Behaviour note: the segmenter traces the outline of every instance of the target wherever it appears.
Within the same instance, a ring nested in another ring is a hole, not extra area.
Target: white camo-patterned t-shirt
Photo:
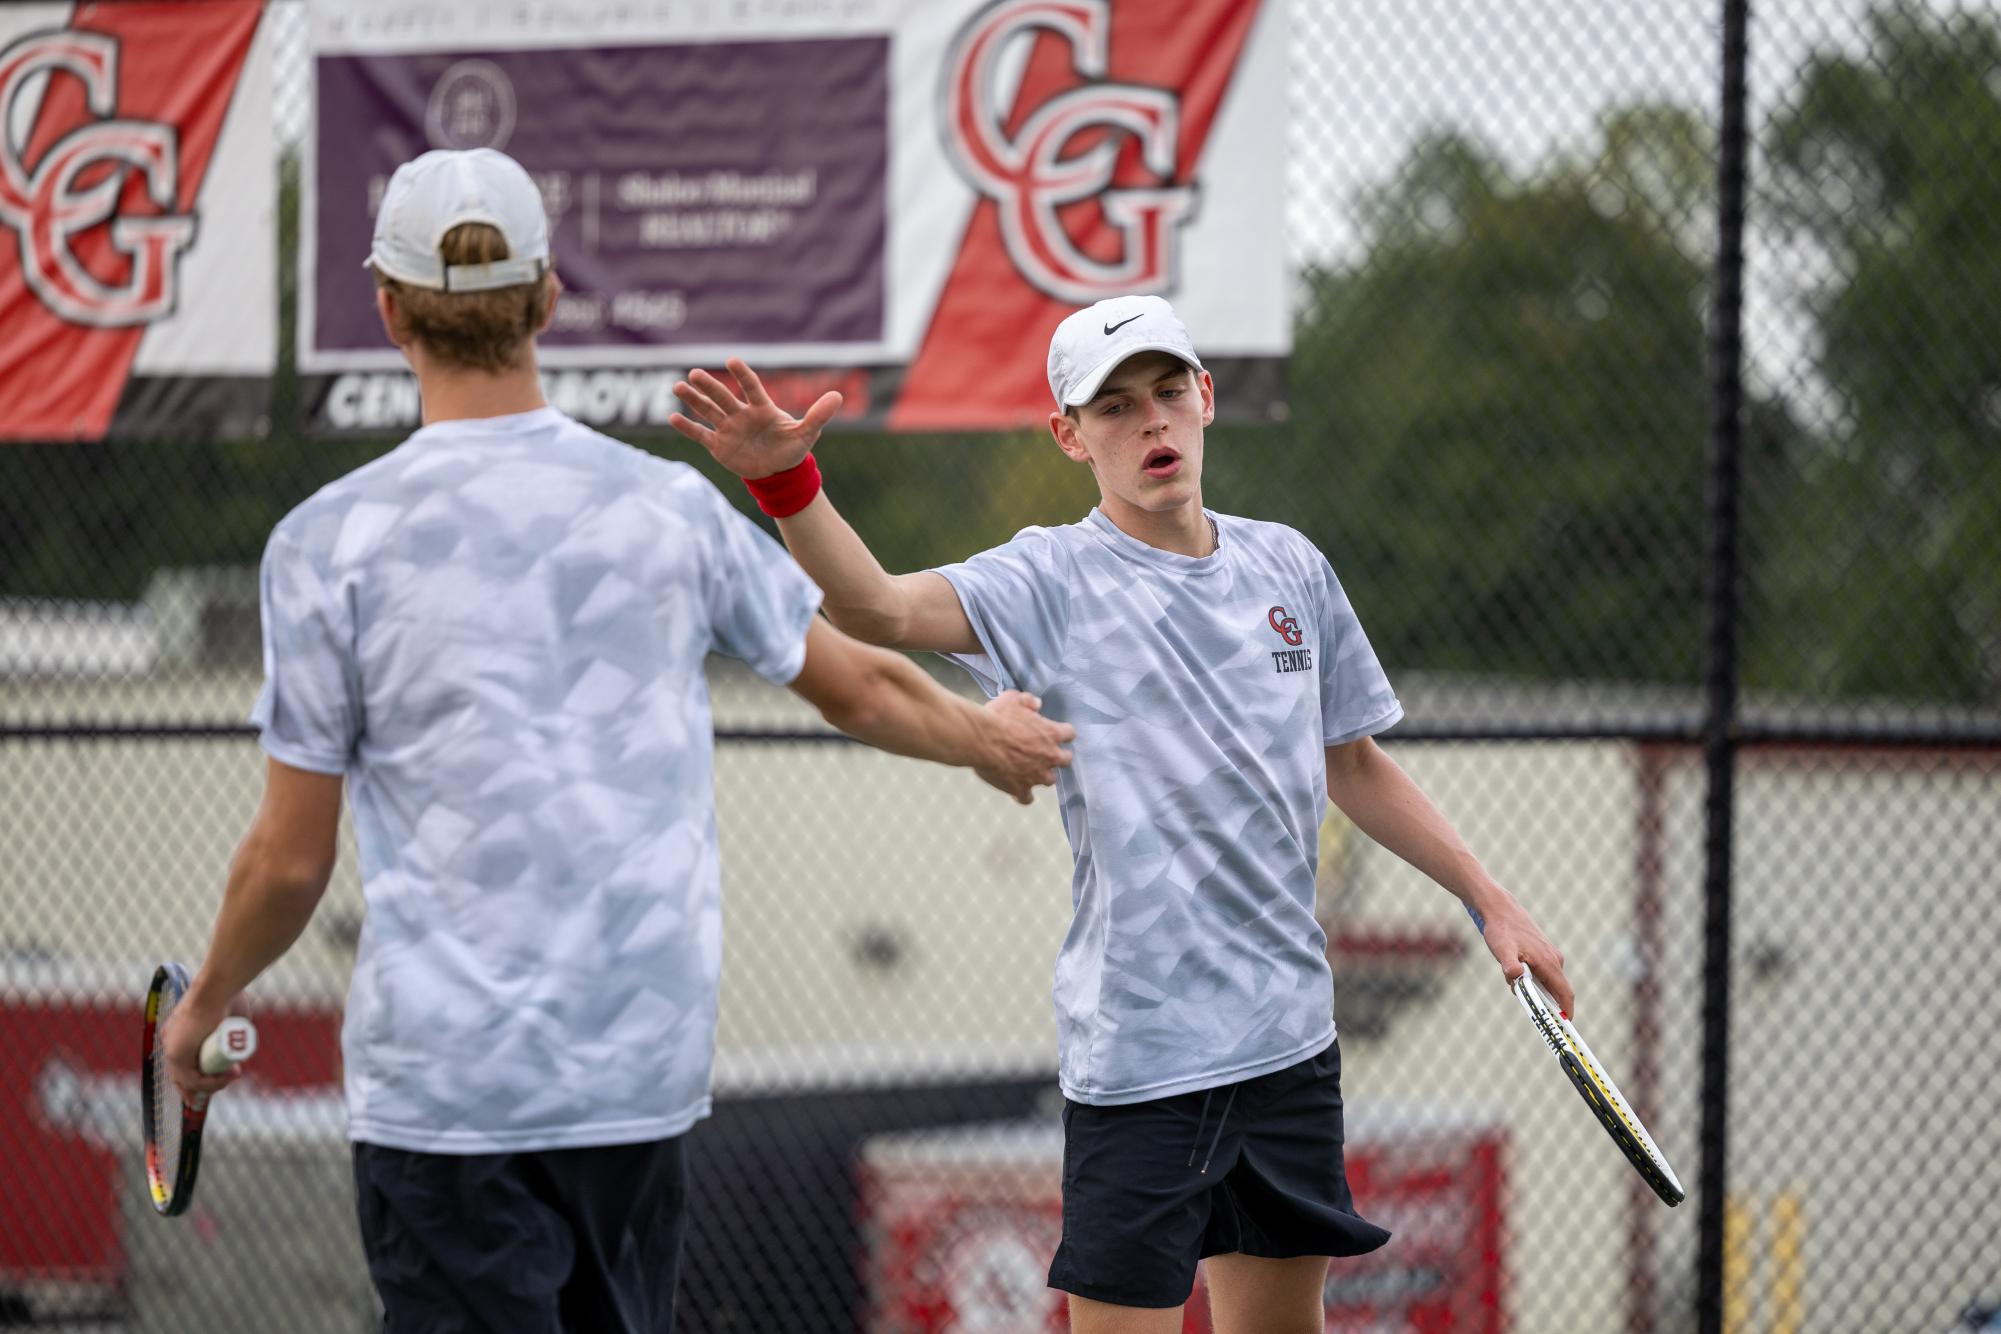
[[[1332,980],[1314,907],[1318,833],[1326,806],[1325,747],[1378,733],[1401,719],[1402,710],[1329,563],[1307,539],[1288,527],[1212,513],[1219,548],[1201,559],[1157,549],[1119,531],[1099,509],[1068,527],[1025,529],[1006,545],[938,570],[955,588],[985,653],[953,656],[991,693],[1013,687],[1042,696],[1044,713],[1077,727],[1073,766],[1058,774],[1062,816],[1075,858],[1072,923],[1058,957],[1054,989],[1063,1092],[1074,1101],[1114,1105],[1215,1086],[1278,1070],[1322,1049],[1334,1038]]]
[[[268,754],[298,768],[347,776],[367,909],[342,1036],[351,1138],[421,1152],[480,1153],[636,1142],[679,1134],[707,1112],[720,970],[719,864],[712,790],[712,723],[702,660],[711,650],[740,658],[774,683],[796,677],[820,593],[784,552],[692,468],[646,455],[549,410],[425,426],[394,451],[320,490],[277,525],[264,556],[261,586],[265,682],[252,716]]]

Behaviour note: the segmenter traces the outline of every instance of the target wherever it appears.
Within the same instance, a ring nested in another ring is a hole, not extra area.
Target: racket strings
[[[150,1068],[151,1096],[155,1113],[153,1124],[155,1142],[149,1149],[149,1168],[155,1176],[159,1190],[170,1200],[178,1189],[184,1113],[178,1089],[174,1085],[168,1071],[162,1041],[172,1007],[163,1000],[153,1034]]]

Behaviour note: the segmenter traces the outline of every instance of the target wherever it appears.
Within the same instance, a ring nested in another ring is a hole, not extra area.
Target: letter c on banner
[[[1035,109],[1011,137],[1004,130],[997,97],[1001,60],[1012,38],[1039,29],[1055,33],[1071,47],[1073,68],[1085,78],[1102,79],[1109,65],[1110,0],[1002,0],[978,14],[952,43],[944,91],[948,149],[960,170],[982,194],[996,201],[1004,246],[1013,264],[1033,286],[1053,297],[1082,304],[1117,294],[1166,292],[1174,275],[1176,228],[1195,211],[1195,189],[1186,185],[1139,189],[1111,189],[1122,143],[1113,137],[1071,157],[1064,152],[1079,135],[1098,128],[1122,129],[1137,139],[1145,166],[1166,182],[1176,179],[1180,97],[1165,89],[1100,81],[1056,95]],[[1104,214],[1120,235],[1119,258],[1099,261],[1078,247],[1058,216],[1061,205],[1101,195]]]
[[[0,53],[0,222],[17,231],[24,280],[41,303],[72,323],[106,327],[147,323],[172,312],[176,257],[194,240],[196,218],[173,214],[179,190],[177,135],[168,124],[115,118],[119,48],[114,38],[86,30],[31,34]],[[64,134],[30,170],[9,133],[17,98],[35,75],[64,70],[83,83],[88,110],[101,118]],[[72,239],[109,221],[111,245],[130,260],[130,274],[121,286],[103,283],[77,258]],[[93,168],[109,163],[136,170],[159,214],[118,216],[129,172],[114,169],[86,187],[77,185]]]

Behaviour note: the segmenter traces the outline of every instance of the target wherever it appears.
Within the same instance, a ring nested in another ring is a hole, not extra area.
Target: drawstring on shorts
[[[1208,1152],[1199,1169],[1201,1174],[1206,1174],[1212,1160],[1237,1092],[1237,1086],[1233,1085],[1230,1089],[1212,1137]],[[1205,1091],[1195,1137],[1187,1163],[1192,1168],[1195,1164],[1195,1154],[1199,1149],[1203,1130],[1206,1126],[1207,1115],[1213,1093],[1213,1087]]]

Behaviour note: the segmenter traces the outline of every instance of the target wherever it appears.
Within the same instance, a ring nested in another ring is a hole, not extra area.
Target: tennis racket
[[[191,1203],[197,1178],[208,1098],[203,1095],[184,1100],[169,1076],[162,1041],[168,1019],[187,991],[190,978],[184,966],[169,961],[156,968],[147,996],[142,1052],[142,1109],[144,1154],[152,1206],[162,1217],[182,1214]],[[199,1063],[204,1073],[219,1075],[255,1053],[257,1031],[247,1018],[230,1017],[202,1043]]]
[[[1673,1170],[1641,1122],[1570,1021],[1562,1015],[1526,969],[1512,985],[1515,996],[1575,1088],[1641,1177],[1668,1206],[1678,1205],[1686,1194]]]

